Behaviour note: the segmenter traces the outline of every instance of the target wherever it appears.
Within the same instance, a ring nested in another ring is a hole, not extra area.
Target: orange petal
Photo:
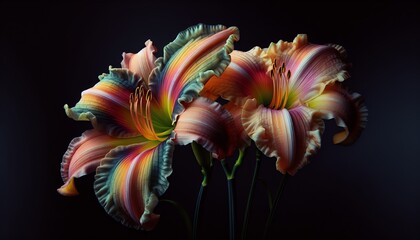
[[[56,190],[62,195],[65,196],[75,196],[79,194],[76,187],[74,183],[74,178],[70,178],[63,186]]]

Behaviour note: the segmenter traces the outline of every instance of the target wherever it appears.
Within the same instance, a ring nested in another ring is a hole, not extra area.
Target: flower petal
[[[279,64],[285,63],[286,70],[290,70],[291,74],[289,85],[290,93],[288,103],[294,106],[301,100],[305,102],[321,94],[326,85],[330,84],[336,81],[342,82],[350,76],[346,70],[348,66],[344,61],[345,52],[343,48],[337,45],[317,45],[308,43],[307,36],[303,34],[299,34],[292,43],[286,42],[281,40],[277,43],[272,43],[266,51],[265,57],[266,61],[276,59]]]
[[[146,84],[148,84],[149,76],[152,71],[155,67],[155,62],[156,58],[154,54],[156,50],[151,40],[146,40],[145,45],[146,47],[141,50],[136,54],[130,53],[122,53],[123,59],[121,63],[122,68],[127,68],[137,76],[144,80]]]
[[[64,155],[61,165],[61,175],[64,182],[64,185],[57,190],[63,195],[70,196],[77,195],[78,193],[76,188],[74,185],[74,179],[85,175],[95,171],[97,166],[99,166],[100,160],[112,149],[118,146],[132,144],[143,140],[143,137],[127,138],[114,138],[107,135],[96,130],[88,130],[83,133],[81,137],[74,138],[69,145],[68,149]]]
[[[220,75],[230,62],[230,58],[229,54],[233,49],[233,42],[239,39],[239,30],[235,27],[227,28],[221,25],[212,26],[199,24],[179,33],[176,39],[164,48],[164,56],[156,61],[157,66],[150,76],[150,85],[154,96],[159,96],[159,100],[168,115],[175,123],[177,115],[181,113],[183,109],[181,102],[191,102],[198,94],[202,89],[206,81],[213,75]]]
[[[79,102],[74,107],[69,108],[67,104],[64,107],[67,115],[71,118],[75,120],[91,121],[94,127],[97,129],[105,131],[112,136],[119,137],[131,137],[139,134],[138,133],[131,119],[129,103],[130,93],[134,92],[139,83],[132,74],[126,69],[121,69],[109,68],[110,73],[99,76],[100,81],[93,87],[82,92],[82,96]]]
[[[253,50],[248,52],[234,51],[231,54],[231,62],[229,65],[220,77],[214,76],[207,82],[200,94],[216,100],[218,96],[220,96],[225,99],[232,101],[241,106],[245,102],[247,97],[256,98],[257,102],[261,104],[267,104],[271,102],[273,84],[271,79],[267,74],[267,68],[261,58],[253,54]]]
[[[320,147],[320,135],[319,126],[314,125],[319,121],[312,121],[312,111],[308,108],[301,106],[289,110],[285,109],[277,110],[266,108],[262,105],[257,106],[256,99],[250,99],[245,103],[242,115],[242,120],[245,130],[251,138],[255,142],[257,147],[266,155],[270,157],[276,157],[277,161],[276,165],[278,170],[283,173],[287,172],[293,176],[296,171],[307,163],[307,157],[314,153],[316,149]]]
[[[185,104],[185,111],[181,114],[174,130],[174,140],[175,144],[185,145],[194,141],[203,146],[207,150],[215,155],[216,158],[221,159],[232,154],[237,147],[237,133],[233,119],[229,112],[227,111],[218,103],[205,98],[200,97],[192,102]]]
[[[153,213],[154,209],[158,203],[158,197],[165,192],[169,185],[167,178],[172,172],[171,164],[173,149],[173,142],[169,140],[161,143],[154,141],[148,141],[128,146],[117,147],[107,154],[97,169],[94,186],[96,195],[107,213],[124,225],[138,229],[150,230],[154,228],[160,216]]]
[[[238,107],[237,105],[232,102],[230,102],[222,106],[232,115],[236,131],[235,136],[241,136],[238,138],[239,144],[238,142],[238,147],[243,149],[250,145],[251,144],[251,140],[249,137],[242,124],[242,107]]]
[[[308,106],[319,111],[324,119],[330,119],[335,118],[337,125],[344,128],[345,130],[334,135],[333,140],[334,144],[352,144],[360,135],[362,130],[366,127],[368,111],[364,103],[363,97],[356,93],[350,94],[344,89],[338,85],[327,86],[327,87],[322,94],[309,102],[308,101]]]

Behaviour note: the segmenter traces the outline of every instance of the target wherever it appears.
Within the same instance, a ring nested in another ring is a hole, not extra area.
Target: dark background
[[[320,44],[336,43],[345,47],[353,64],[352,77],[345,84],[353,91],[361,93],[365,98],[369,113],[368,124],[359,141],[349,147],[334,146],[330,139],[337,129],[331,121],[327,122],[327,130],[323,137],[323,146],[307,166],[290,179],[280,202],[272,231],[273,239],[420,239],[419,134],[419,5],[414,3],[336,3],[332,2],[285,4],[256,1],[252,3],[234,2],[184,4],[150,1],[146,3],[55,4],[51,3],[1,3],[0,26],[1,35],[0,110],[1,141],[0,164],[0,239],[185,239],[185,229],[180,217],[170,205],[163,203],[155,210],[162,215],[157,230],[147,233],[126,228],[107,215],[98,202],[93,192],[92,174],[76,181],[82,195],[70,198],[59,195],[55,190],[62,185],[59,173],[61,158],[71,140],[90,127],[88,123],[76,122],[66,117],[63,104],[73,105],[79,100],[81,91],[95,85],[98,75],[107,71],[109,65],[119,66],[122,51],[135,52],[143,48],[145,40],[152,39],[159,50],[157,55],[161,57],[163,47],[175,38],[177,33],[196,23],[235,25],[241,30],[241,39],[234,48],[246,51],[254,46],[267,47],[270,42],[281,39],[291,41],[297,33],[307,33],[311,42]],[[201,239],[228,239],[228,219],[226,186],[220,164],[216,164],[214,174],[203,209],[199,235]],[[195,198],[201,180],[199,170],[188,146],[176,148],[170,188],[162,198],[178,201],[192,216]],[[259,239],[268,209],[264,185],[258,184],[249,227],[249,239]],[[253,150],[251,150],[237,176],[237,226],[240,226],[245,202],[254,164]],[[274,191],[280,180],[280,175],[275,171],[273,159],[263,158],[261,175]]]

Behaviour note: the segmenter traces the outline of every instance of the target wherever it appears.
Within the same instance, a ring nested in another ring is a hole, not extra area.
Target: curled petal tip
[[[69,118],[73,118],[71,116],[71,111],[68,105],[69,104],[65,104],[63,108],[64,108],[66,114]]]
[[[293,43],[295,46],[297,48],[303,45],[306,45],[308,42],[308,38],[306,34],[298,34],[295,38],[293,42]]]
[[[79,192],[78,192],[74,183],[74,178],[71,178],[70,180],[61,187],[58,189],[57,190],[61,195],[66,196],[74,196],[79,195]]]
[[[76,113],[66,104],[65,103],[64,108],[65,112],[68,117],[74,120],[79,121],[87,121],[91,120],[94,121],[95,119],[94,115],[92,113],[88,112],[80,113],[81,114]]]
[[[156,226],[159,221],[160,217],[160,215],[154,214],[149,214],[145,215],[145,214],[141,217],[140,221],[142,228],[142,230],[149,231],[153,230]]]
[[[159,202],[159,201],[158,197],[154,194],[152,193],[149,197],[146,202],[146,206],[145,207],[144,212],[140,218],[140,222],[142,230],[148,231],[153,230],[156,226],[160,218],[160,215],[156,214],[153,213],[154,208],[156,207]]]
[[[122,68],[127,68],[129,67],[129,63],[131,58],[133,54],[132,53],[128,53],[124,52],[122,54],[123,61],[122,59],[121,64]]]
[[[128,69],[130,71],[138,78],[140,78],[147,83],[148,83],[149,76],[151,72],[155,66],[154,61],[155,63],[156,58],[154,54],[157,50],[153,44],[153,42],[149,39],[144,43],[145,47],[136,54],[130,53],[123,53],[122,55],[123,59],[121,63],[122,68]]]

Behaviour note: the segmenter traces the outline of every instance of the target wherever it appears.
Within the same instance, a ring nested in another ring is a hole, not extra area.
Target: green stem
[[[244,157],[245,155],[245,150],[247,149],[239,149],[239,154],[237,159],[231,171],[230,172],[227,166],[226,160],[224,159],[220,161],[227,179],[228,191],[228,195],[229,215],[229,226],[230,240],[234,240],[235,238],[235,213],[234,198],[233,183],[235,174],[237,170],[241,165]]]
[[[235,238],[235,217],[233,193],[233,188],[232,184],[233,180],[232,172],[229,172],[225,159],[224,159],[220,161],[227,178],[228,196],[228,201],[229,221],[229,238],[230,240],[234,240]]]
[[[198,195],[197,195],[193,224],[193,239],[196,240],[197,238],[198,227],[199,215],[202,201],[203,195],[205,192],[211,173],[213,165],[213,161],[212,154],[205,149],[200,145],[194,141],[193,141],[191,145],[194,154],[197,161],[197,162],[201,168],[201,172],[203,176],[203,178]]]
[[[178,203],[174,201],[166,199],[162,199],[158,202],[163,202],[168,203],[174,207],[178,212],[184,221],[186,227],[188,239],[192,239],[192,229],[191,220],[186,210]]]
[[[268,185],[263,179],[259,178],[256,180],[259,181],[265,190],[266,190],[268,203],[269,211],[270,209],[270,212],[273,207],[273,202],[272,195],[270,189]]]
[[[199,192],[196,200],[196,204],[195,208],[193,224],[193,240],[196,240],[197,238],[198,225],[199,215],[200,210],[201,206],[202,197],[205,192],[206,188],[206,185],[202,184],[201,184]]]
[[[236,161],[235,162],[235,163],[231,172],[229,175],[225,175],[229,177],[227,178],[229,179],[233,179],[237,170],[241,165],[243,161],[243,159],[245,155],[245,150],[239,150],[239,155]],[[226,171],[225,172],[226,174]]]
[[[251,185],[249,192],[246,206],[244,216],[244,220],[242,228],[242,240],[244,240],[246,239],[247,229],[249,218],[249,211],[251,204],[256,183],[258,173],[260,166],[260,162],[261,162],[260,158],[260,154],[261,154],[259,150],[257,150],[256,155],[256,162],[255,166],[252,180]]]
[[[272,209],[271,209],[268,217],[266,223],[264,231],[263,238],[265,240],[267,239],[269,230],[273,219],[274,214],[275,214],[278,203],[280,198],[282,194],[287,180],[289,175],[286,172],[283,176],[278,189],[274,200]]]
[[[233,185],[233,179],[229,179],[228,182],[228,190],[229,206],[229,210],[230,228],[230,240],[234,240],[235,238],[235,208],[234,204]]]

